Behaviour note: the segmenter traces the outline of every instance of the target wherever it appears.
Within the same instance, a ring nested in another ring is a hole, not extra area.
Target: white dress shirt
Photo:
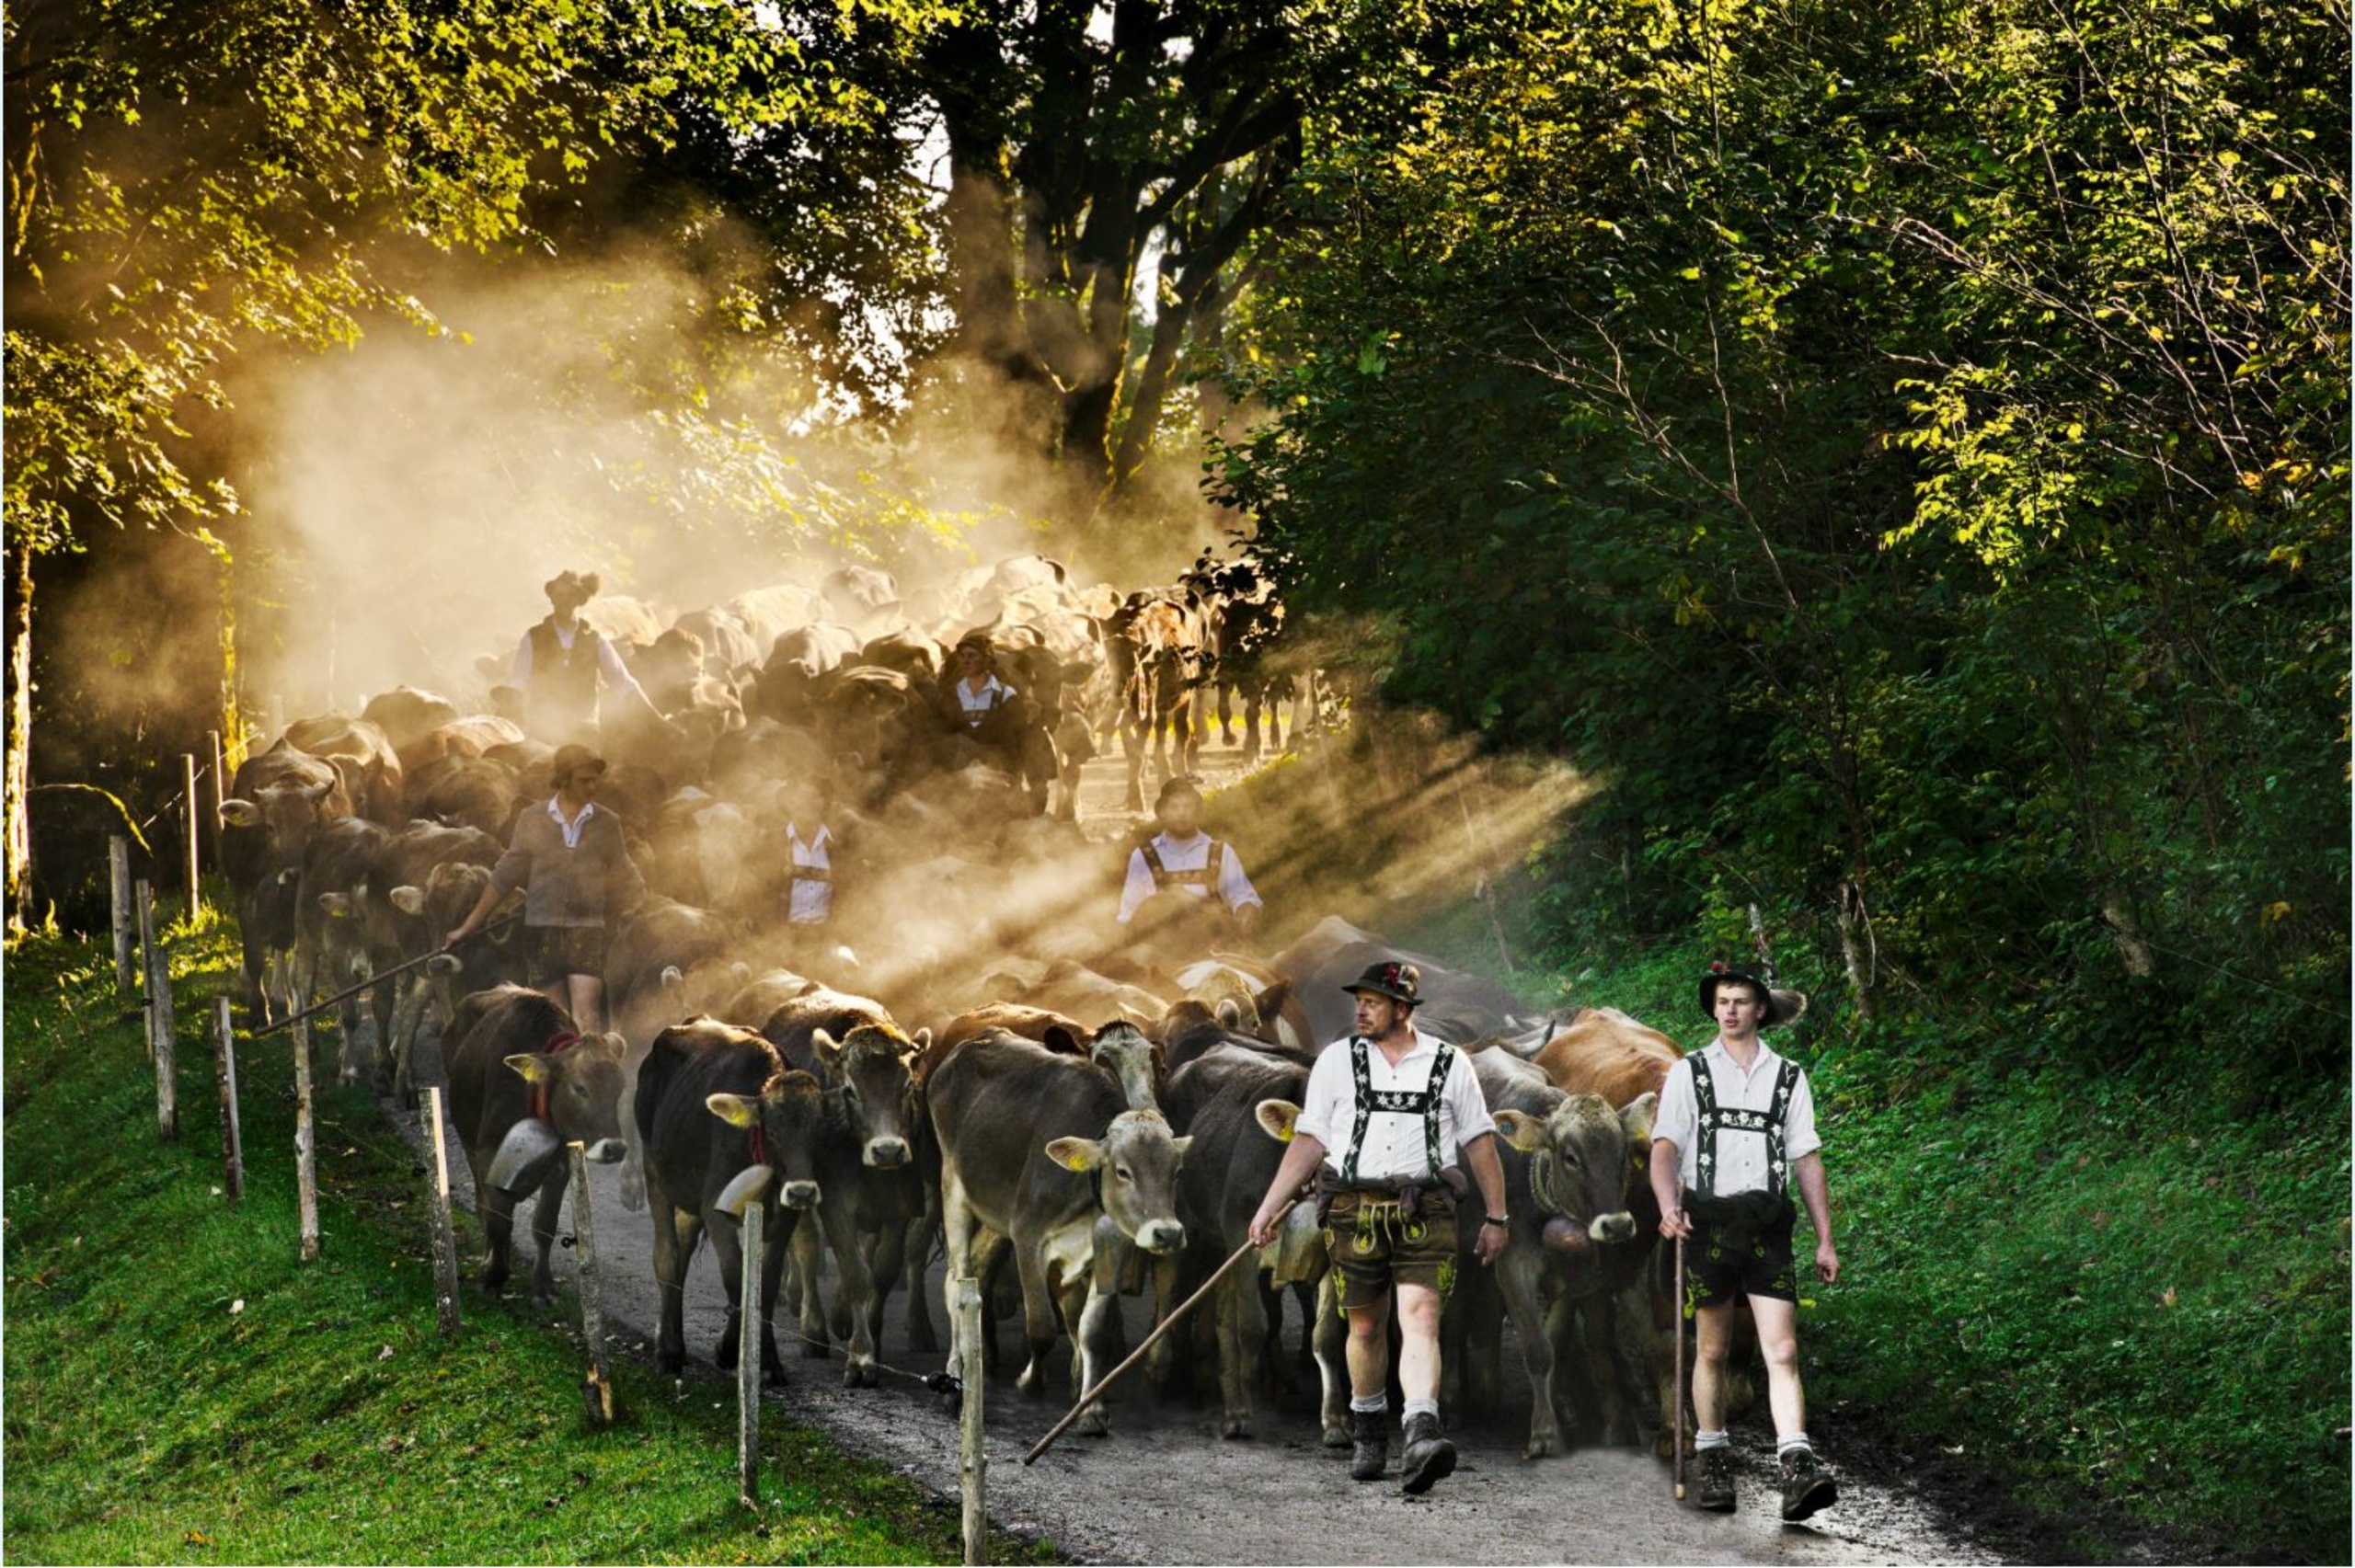
[[[1312,1070],[1297,1129],[1317,1139],[1327,1151],[1327,1163],[1337,1174],[1346,1168],[1355,1125],[1356,1096],[1350,1042],[1345,1038],[1324,1048]],[[1421,1116],[1376,1112],[1368,1116],[1364,1148],[1358,1152],[1356,1173],[1361,1180],[1411,1180],[1430,1177],[1426,1133]],[[1440,1104],[1440,1148],[1442,1163],[1460,1163],[1462,1145],[1495,1128],[1472,1065],[1460,1049],[1453,1053]],[[1372,1090],[1419,1093],[1427,1089],[1441,1041],[1415,1028],[1412,1047],[1394,1069],[1379,1047],[1367,1046],[1369,1083]]]
[[[1704,1049],[1683,1059],[1671,1070],[1664,1082],[1652,1130],[1653,1139],[1669,1139],[1678,1150],[1681,1184],[1685,1190],[1697,1190],[1699,1110],[1693,1075],[1696,1067],[1709,1071],[1717,1103],[1720,1107],[1769,1111],[1779,1065],[1786,1059],[1761,1042],[1746,1072],[1734,1059],[1721,1037]],[[1762,1134],[1727,1129],[1717,1139],[1715,1192],[1724,1197],[1771,1187],[1766,1137]],[[1821,1148],[1812,1104],[1811,1089],[1802,1069],[1798,1072],[1784,1117],[1785,1155],[1791,1164]]]
[[[1189,840],[1175,841],[1166,831],[1151,840],[1166,869],[1174,873],[1206,869],[1214,841],[1207,832],[1198,830]],[[1217,877],[1217,894],[1231,911],[1263,901],[1246,876],[1233,845],[1228,844]],[[1118,914],[1119,922],[1127,924],[1140,906],[1157,890],[1153,872],[1142,848],[1132,853]],[[1176,884],[1171,890],[1199,897],[1208,896],[1208,885]]]

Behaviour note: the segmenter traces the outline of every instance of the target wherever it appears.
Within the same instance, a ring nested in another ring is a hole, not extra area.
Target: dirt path
[[[1479,1427],[1454,1434],[1464,1459],[1456,1473],[1424,1499],[1405,1499],[1395,1483],[1351,1484],[1341,1454],[1321,1448],[1311,1402],[1263,1410],[1256,1440],[1221,1440],[1215,1408],[1154,1409],[1134,1391],[1115,1394],[1109,1438],[1067,1437],[1034,1468],[1019,1459],[1071,1400],[1059,1353],[1049,1400],[1026,1402],[1005,1376],[986,1390],[990,1513],[1001,1526],[1083,1562],[1464,1563],[1615,1562],[2001,1562],[1920,1499],[1846,1470],[1840,1505],[1803,1527],[1780,1524],[1765,1450],[1746,1451],[1740,1509],[1731,1517],[1695,1513],[1671,1500],[1666,1467],[1634,1451],[1594,1450],[1528,1464],[1518,1456],[1527,1405],[1510,1348],[1506,1385],[1522,1402]],[[941,1368],[943,1356],[911,1352],[899,1303],[892,1305],[879,1357],[898,1372],[874,1391],[842,1390],[839,1363],[798,1358],[779,1321],[792,1381],[769,1396],[778,1413],[824,1429],[846,1448],[890,1465],[952,1501],[957,1492],[957,1426],[913,1378]],[[658,1317],[648,1216],[620,1207],[615,1169],[601,1167],[592,1177],[610,1333],[616,1351],[649,1356]],[[682,1397],[733,1398],[709,1360],[726,1310],[707,1246],[690,1270],[686,1333],[694,1366]],[[1085,784],[1083,812],[1114,830],[1122,782],[1117,762],[1094,764]],[[1205,782],[1221,784],[1240,770],[1235,752],[1215,747],[1203,751]],[[942,1265],[935,1262],[925,1279],[939,1322]],[[465,1204],[473,1199],[462,1162],[452,1177]],[[427,1050],[419,1069],[438,1076],[438,1055]],[[550,1322],[573,1322],[569,1307],[550,1310]],[[571,1253],[558,1249],[558,1270],[569,1278]],[[715,1485],[731,1460],[714,1453]],[[402,1115],[404,1131],[418,1139],[418,1117]]]

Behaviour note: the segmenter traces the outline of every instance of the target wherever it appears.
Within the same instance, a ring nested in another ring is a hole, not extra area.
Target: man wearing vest
[[[1457,1200],[1466,1187],[1462,1165],[1469,1165],[1485,1213],[1475,1252],[1486,1267],[1508,1244],[1504,1178],[1487,1107],[1473,1068],[1453,1047],[1412,1027],[1420,978],[1414,965],[1394,961],[1373,965],[1349,990],[1356,996],[1356,1034],[1324,1049],[1313,1068],[1293,1137],[1251,1225],[1251,1239],[1262,1247],[1273,1240],[1277,1211],[1315,1175],[1327,1248],[1349,1323],[1347,1358],[1353,1397],[1353,1480],[1380,1480],[1387,1459],[1388,1322],[1394,1291],[1403,1340],[1398,1370],[1405,1399],[1402,1490],[1419,1495],[1454,1469],[1455,1448],[1440,1434],[1440,1310],[1453,1281]]]
[[[579,620],[580,610],[600,589],[598,577],[565,571],[544,585],[553,612],[524,634],[514,657],[508,683],[523,695],[523,727],[529,735],[554,745],[594,741],[599,715],[599,685],[629,693],[652,715],[652,705],[609,641]]]
[[[1145,928],[1212,908],[1222,910],[1235,937],[1246,944],[1256,934],[1264,907],[1232,846],[1212,838],[1200,828],[1204,804],[1198,785],[1181,774],[1165,784],[1156,800],[1156,816],[1163,830],[1131,853],[1117,918],[1121,925],[1134,929],[1140,910],[1146,910]]]
[[[1717,965],[1700,980],[1700,1002],[1720,1029],[1714,1043],[1679,1061],[1665,1081],[1652,1133],[1650,1174],[1664,1238],[1688,1237],[1686,1292],[1696,1320],[1697,1347],[1691,1389],[1696,1422],[1694,1503],[1703,1509],[1729,1512],[1735,1505],[1732,1452],[1724,1427],[1723,1376],[1737,1298],[1748,1298],[1767,1368],[1786,1522],[1803,1519],[1837,1500],[1836,1482],[1815,1454],[1807,1435],[1804,1395],[1798,1366],[1792,1187],[1805,1199],[1816,1240],[1814,1267],[1825,1285],[1835,1281],[1839,1271],[1810,1091],[1804,1070],[1763,1046],[1759,1031],[1795,1018],[1805,1002],[1793,992],[1775,992],[1759,978]]]

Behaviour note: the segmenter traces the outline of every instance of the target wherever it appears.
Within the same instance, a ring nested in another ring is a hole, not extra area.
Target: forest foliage
[[[1521,45],[1425,94],[1405,140],[1316,139],[1235,376],[1274,417],[1223,451],[1215,482],[1284,561],[1294,602],[1378,618],[1352,652],[1392,700],[1434,707],[1506,744],[1562,752],[1609,783],[1537,871],[1545,926],[1561,958],[1681,938],[1747,952],[1753,903],[1786,967],[1891,1050],[1957,1059],[1996,1040],[2096,1072],[2152,1057],[2256,1102],[2344,1076],[2348,983],[2347,10],[2135,0],[1676,5],[1570,2],[1523,8]]]

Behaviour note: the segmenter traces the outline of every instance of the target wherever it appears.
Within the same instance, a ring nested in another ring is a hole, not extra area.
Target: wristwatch
[[[1492,1215],[1484,1216],[1485,1224],[1496,1226],[1499,1228],[1509,1228],[1509,1221],[1507,1218]]]

